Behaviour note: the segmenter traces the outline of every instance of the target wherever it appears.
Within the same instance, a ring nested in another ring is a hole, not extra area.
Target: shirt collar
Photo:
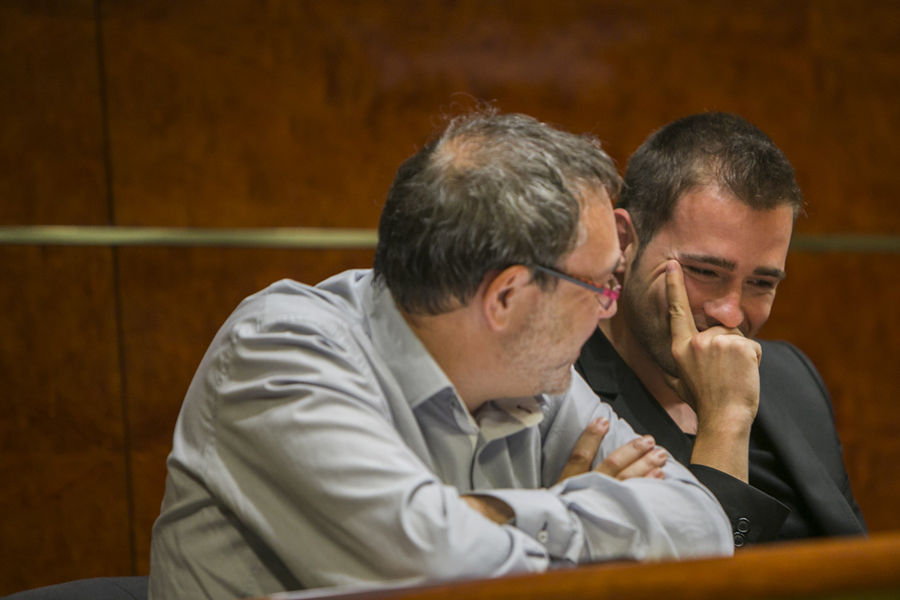
[[[374,282],[373,274],[369,273],[363,282],[368,301],[364,303],[368,311],[366,316],[369,323],[371,339],[380,356],[400,386],[407,400],[412,408],[443,391],[452,388],[452,384],[446,375],[411,329],[397,308],[386,286]]]
[[[488,441],[508,436],[525,428],[538,425],[544,417],[541,407],[543,400],[541,396],[536,397],[513,398],[490,401],[483,406],[476,412],[475,419],[481,431],[483,437]]]

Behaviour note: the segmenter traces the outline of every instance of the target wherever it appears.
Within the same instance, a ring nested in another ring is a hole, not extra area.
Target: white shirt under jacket
[[[602,414],[612,421],[597,460],[637,436],[574,372],[567,394],[490,402],[471,417],[449,381],[409,328],[386,290],[373,284],[371,270],[340,273],[314,288],[284,279],[243,301],[218,332],[190,385],[175,430],[162,509],[153,531],[149,593],[153,599],[251,597],[288,589],[382,583],[409,584],[439,579],[485,577],[517,572],[539,572],[554,566],[616,558],[655,559],[732,554],[731,526],[713,495],[673,458],[664,466],[665,479],[618,480],[592,472],[555,483],[577,439],[589,422]],[[468,507],[459,495],[471,492],[490,494],[507,502],[516,511],[515,525],[496,525]]]

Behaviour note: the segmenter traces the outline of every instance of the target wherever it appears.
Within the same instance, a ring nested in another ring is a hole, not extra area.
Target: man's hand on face
[[[698,333],[691,311],[680,266],[674,259],[666,265],[666,285],[672,341],[672,353],[678,369],[677,377],[666,375],[666,380],[682,400],[689,404],[697,414],[698,428],[690,462],[716,468],[746,482],[748,478],[748,450],[750,430],[758,409],[760,385],[759,376],[760,344],[743,336],[739,330],[715,326]]]
[[[674,259],[666,267],[666,286],[672,342],[672,353],[679,371],[677,377],[667,376],[667,381],[680,397],[696,411],[699,424],[711,421],[717,423],[723,419],[742,419],[749,425],[755,417],[758,408],[759,392],[759,364],[762,349],[758,343],[745,337],[739,330],[716,326],[698,333],[693,319],[680,266]]]
[[[633,440],[613,451],[599,464],[593,470],[618,479],[623,480],[634,477],[646,477],[663,478],[661,467],[666,463],[668,455],[664,449],[656,447],[652,436],[647,435]],[[589,472],[600,445],[609,428],[609,421],[604,418],[599,418],[591,423],[580,436],[557,483],[571,476]]]

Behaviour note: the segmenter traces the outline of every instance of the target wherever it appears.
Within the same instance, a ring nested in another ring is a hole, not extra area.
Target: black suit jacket
[[[781,463],[793,484],[795,493],[808,512],[806,516],[823,535],[863,535],[867,530],[860,510],[852,495],[843,460],[841,444],[836,431],[830,398],[823,381],[808,358],[789,343],[760,341],[763,350],[760,368],[760,400],[758,414],[753,426],[768,438],[776,460]],[[777,540],[790,509],[770,495],[720,471],[700,465],[690,465],[692,443],[644,387],[636,375],[619,356],[599,329],[584,346],[576,367],[594,391],[639,433],[650,434],[680,462],[689,466],[699,480],[715,494],[731,520],[737,546],[757,542]],[[762,467],[750,461],[750,482]]]

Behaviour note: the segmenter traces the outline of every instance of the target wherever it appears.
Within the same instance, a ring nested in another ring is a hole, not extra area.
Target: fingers
[[[655,446],[655,441],[652,436],[647,435],[635,439],[611,452],[594,470],[598,472],[622,480],[634,477],[650,477],[663,478],[661,467],[665,465],[667,458],[667,454],[664,449]]]
[[[559,481],[578,474],[589,472],[602,441],[609,429],[609,421],[604,416],[592,421],[580,436],[560,476]]]
[[[685,286],[680,264],[674,260],[670,260],[666,265],[666,291],[670,320],[670,327],[673,343],[683,342],[694,336],[697,332]]]

